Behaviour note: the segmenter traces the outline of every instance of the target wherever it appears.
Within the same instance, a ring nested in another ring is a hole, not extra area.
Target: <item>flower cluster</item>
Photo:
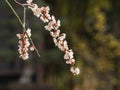
[[[60,29],[58,28],[62,25],[60,25],[60,20],[55,21],[57,20],[55,18],[52,14],[52,17],[49,13],[49,9],[50,10],[48,6],[47,7],[43,7],[39,8],[36,3],[35,5],[33,2],[33,0],[27,0],[28,8],[30,8],[33,12],[33,14],[45,23],[49,23],[45,26],[45,29],[49,31],[51,36],[53,37],[53,42],[54,40],[55,46],[56,46],[62,51],[66,54],[64,54],[64,59],[66,60],[66,64],[67,64],[71,65],[70,70],[74,75],[78,75],[80,73],[79,68],[75,68],[74,63],[75,65],[75,60],[73,56],[73,52],[72,49],[69,49],[67,42],[65,39],[66,38],[66,34],[64,33],[60,34]]]
[[[21,34],[16,34],[16,36],[17,36],[19,40],[18,43],[19,43],[18,47],[18,51],[20,55],[20,57],[24,60],[28,59],[29,57],[28,50],[31,49],[29,50],[34,51],[34,47],[30,45],[30,43],[28,37],[32,36],[31,35],[31,29],[28,28],[25,33]]]

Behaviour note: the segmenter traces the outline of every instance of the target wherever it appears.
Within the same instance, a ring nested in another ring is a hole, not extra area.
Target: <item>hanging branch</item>
[[[66,64],[69,64],[70,66],[70,70],[74,75],[78,75],[80,72],[79,68],[77,67],[75,67],[75,60],[73,54],[74,54],[71,48],[70,50],[67,43],[68,42],[64,39],[66,38],[66,34],[65,33],[61,33],[60,35],[60,31],[59,27],[61,26],[60,24],[60,20],[56,20],[54,16],[52,14],[52,17],[49,13],[50,9],[49,6],[45,7],[43,7],[39,8],[37,4],[33,3],[33,0],[27,0],[25,4],[22,4],[18,2],[15,0],[14,1],[15,3],[23,7],[27,6],[27,8],[32,10],[33,14],[45,23],[48,23],[45,27],[46,30],[50,32],[50,34],[53,38],[53,42],[55,43],[55,47],[56,45],[63,53],[64,51],[64,59],[66,60]],[[30,45],[28,40],[28,38],[33,46],[34,46],[34,44],[31,38],[30,39],[31,33],[31,31],[28,27],[27,31],[24,24],[26,23],[22,23],[21,20],[15,11],[7,0],[6,1],[12,10],[19,20],[19,21],[21,24],[23,28],[24,30],[25,28],[25,34],[17,34],[17,36],[19,39],[19,49],[20,57],[24,58],[22,59],[26,59],[28,58],[28,54],[27,52]],[[36,51],[39,57],[39,55],[38,50],[35,48]],[[32,48],[31,50],[33,50]]]
[[[39,58],[40,56],[40,55],[34,43],[30,37],[29,37],[28,33],[25,32],[27,31],[24,25],[23,24],[21,19],[12,6],[8,1],[9,0],[5,0],[8,5],[11,9],[14,14],[17,18],[23,29],[23,32],[27,34],[26,35],[31,43],[35,50],[37,55],[38,55]],[[25,5],[18,2],[15,0],[14,1],[15,3],[23,7],[24,7],[28,4],[24,4],[26,5],[24,6]]]

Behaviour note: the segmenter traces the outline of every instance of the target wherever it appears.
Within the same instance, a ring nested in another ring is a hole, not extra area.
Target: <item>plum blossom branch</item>
[[[26,32],[27,30],[26,30],[24,23],[22,21],[21,18],[18,15],[10,3],[8,2],[8,0],[5,0],[8,5],[9,6],[14,14],[17,18],[23,29],[23,34],[19,34],[19,37],[20,35],[25,35],[27,39],[26,41],[28,41],[29,40],[33,48],[34,47],[34,49],[36,51],[36,53],[40,57],[40,55],[33,41],[30,37],[27,32]],[[18,5],[23,6],[25,8],[24,4],[22,4],[16,1],[16,0],[13,1],[16,2]],[[22,44],[20,44],[21,41],[19,42],[20,45],[22,45]],[[18,49],[18,51],[21,51]],[[18,36],[18,35],[17,36]],[[22,37],[21,37],[22,38]],[[25,43],[24,43],[25,44]],[[19,47],[19,46],[18,46]],[[20,53],[20,52],[19,52]],[[26,54],[27,55],[27,54]],[[26,57],[27,57],[27,56]]]
[[[75,64],[75,60],[73,56],[74,53],[73,53],[72,49],[69,49],[67,42],[65,39],[66,38],[66,34],[65,33],[61,33],[60,35],[60,31],[59,27],[61,26],[60,24],[60,20],[56,20],[54,16],[52,14],[52,17],[49,13],[50,10],[49,6],[39,8],[37,4],[33,3],[33,0],[27,0],[26,3],[28,4],[28,8],[32,10],[33,14],[45,23],[48,23],[44,28],[49,31],[51,36],[53,37],[53,42],[54,40],[55,46],[56,46],[62,51],[66,54],[64,54],[64,59],[66,60],[66,64],[67,64],[71,65],[70,70],[74,75],[78,75],[80,72],[79,68],[74,66]]]
[[[66,60],[66,64],[69,64],[70,66],[70,70],[74,75],[78,75],[80,72],[79,68],[77,67],[75,67],[75,60],[73,54],[74,54],[72,50],[72,49],[69,48],[66,39],[65,41],[66,35],[65,33],[60,33],[60,31],[59,27],[61,26],[60,21],[61,20],[57,20],[56,21],[55,16],[52,15],[52,17],[49,13],[50,9],[49,6],[39,8],[37,4],[33,3],[33,0],[27,0],[25,4],[22,4],[18,2],[15,0],[14,1],[15,3],[25,8],[23,9],[26,9],[27,6],[27,8],[32,10],[33,14],[45,23],[49,23],[44,27],[47,31],[49,31],[51,36],[53,37],[53,41],[56,47],[57,46],[63,53],[64,51],[64,59]],[[15,15],[18,19],[23,28],[23,33],[21,34],[17,34],[17,36],[19,40],[19,46],[18,44],[19,49],[18,50],[21,58],[25,60],[29,58],[28,52],[29,48],[32,52],[34,49],[39,57],[40,55],[31,38],[31,30],[30,28],[26,29],[25,24],[25,20],[23,24],[20,18],[16,12],[8,1],[9,0],[5,0],[6,2],[9,6]]]

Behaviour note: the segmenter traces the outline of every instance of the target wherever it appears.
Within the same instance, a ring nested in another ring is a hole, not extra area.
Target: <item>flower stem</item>
[[[40,56],[40,55],[36,47],[35,46],[34,42],[32,40],[28,35],[26,32],[26,29],[23,23],[22,22],[22,21],[12,6],[8,1],[9,0],[5,0],[8,5],[11,9],[12,11],[19,21],[19,22],[21,25],[23,29],[23,32],[25,32],[31,43],[33,45],[38,56],[39,58]]]
[[[24,5],[20,3],[15,0],[13,0],[15,3],[23,7],[24,7]]]

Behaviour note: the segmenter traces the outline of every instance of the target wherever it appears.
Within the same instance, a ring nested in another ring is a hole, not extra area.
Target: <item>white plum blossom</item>
[[[54,29],[53,25],[50,21],[48,24],[48,25],[45,26],[45,29],[49,31],[52,31],[50,30]]]
[[[27,0],[26,3],[31,4],[32,4],[33,0]]]
[[[49,14],[50,9],[49,6],[45,6],[47,7],[41,7],[41,11],[43,11],[43,14]]]
[[[70,70],[74,75],[78,75],[80,72],[79,68],[71,67]]]
[[[52,16],[50,22],[49,21],[48,25],[45,26],[45,29],[49,31],[53,30],[51,29],[57,30],[60,26],[60,20],[57,21],[57,23],[54,16]]]
[[[16,35],[18,38],[19,39],[23,38],[23,34],[16,34]]]
[[[28,53],[28,48],[30,44],[28,40],[29,39],[25,39],[23,40],[19,40],[18,44],[19,42],[18,48],[19,46],[18,51],[20,55],[19,57],[20,57],[24,60],[28,59],[29,58]]]
[[[35,49],[33,45],[31,46],[30,47],[30,51],[34,51]]]
[[[29,7],[33,12],[36,17],[40,17],[41,13],[41,9],[37,7],[39,6],[37,4],[33,4],[34,7]]]
[[[67,59],[72,59],[73,57],[73,52],[71,48],[70,50],[66,50],[65,52],[64,59],[69,60]]]
[[[29,37],[31,37],[31,29],[29,27],[26,32]]]
[[[66,37],[66,35],[67,34],[63,33],[59,35],[61,36],[58,37],[58,41],[59,40],[63,41]]]
[[[75,64],[75,59],[68,59],[70,60],[66,60],[66,64]]]
[[[53,38],[53,41],[55,44],[56,47],[58,44],[58,42],[56,38]]]
[[[55,16],[52,15],[51,18],[51,20],[54,24],[56,21]]]
[[[53,30],[55,31],[51,31],[50,34],[53,38],[57,38],[59,36],[60,32],[60,30]]]
[[[19,56],[20,57],[24,60],[27,60],[29,57],[28,53],[26,51],[24,54]]]
[[[26,38],[22,41],[25,43],[23,43],[25,47],[29,47],[30,46],[30,42],[29,42],[28,38]]]
[[[28,37],[32,36],[31,35],[31,29],[29,27],[24,34],[16,34],[16,36],[17,36],[19,40],[18,43],[19,43],[18,47],[18,51],[20,55],[19,57],[23,59],[24,60],[28,59],[29,57],[28,51],[30,47],[31,50],[30,45],[30,43]],[[32,47],[32,49],[31,52],[33,49]]]
[[[69,50],[68,45],[66,40],[64,40],[62,46],[63,46],[61,50],[64,51],[68,50],[68,48]]]
[[[28,7],[29,8],[33,11],[33,12],[36,17],[40,17],[40,18],[44,23],[49,21],[51,18],[49,12],[50,8],[49,10],[49,6],[38,8],[38,5],[31,2],[33,1],[29,0],[27,1]],[[29,7],[29,5],[30,5],[30,6]]]
[[[58,47],[61,51],[65,51],[69,49],[68,48],[67,41],[63,40],[65,41],[58,41]]]
[[[40,17],[41,13],[41,9],[36,7],[36,8],[33,9],[33,12],[35,16]]]
[[[53,40],[55,44],[55,46],[59,46],[57,47],[62,51],[68,50],[68,47],[67,42],[68,41],[64,40],[66,36],[65,32],[64,34],[63,32],[62,34],[57,37],[58,38],[53,37]]]
[[[57,29],[61,26],[60,24],[60,20],[59,20],[55,23],[54,24],[54,28]]]
[[[49,21],[51,18],[49,12],[50,8],[49,10],[49,6],[45,7],[41,7],[40,10],[41,8],[41,14],[40,18],[44,23],[49,22]]]
[[[60,20],[56,21],[55,17],[52,15],[50,23],[51,23],[55,30],[57,30],[61,25],[60,24]]]

